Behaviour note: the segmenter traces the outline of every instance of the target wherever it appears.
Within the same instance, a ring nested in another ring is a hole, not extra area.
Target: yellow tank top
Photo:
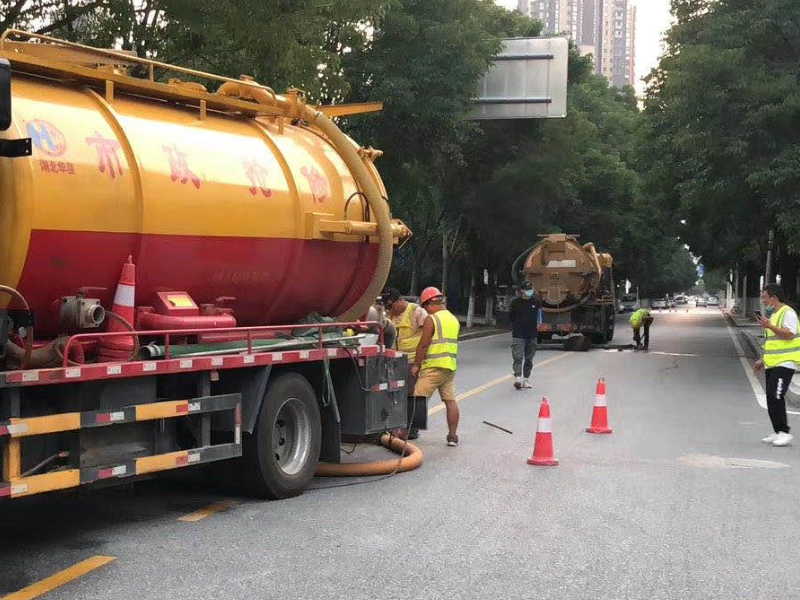
[[[398,350],[407,354],[413,357],[422,336],[422,327],[417,327],[412,318],[419,305],[409,302],[404,312],[397,317],[393,317],[392,320],[397,330],[397,342]]]

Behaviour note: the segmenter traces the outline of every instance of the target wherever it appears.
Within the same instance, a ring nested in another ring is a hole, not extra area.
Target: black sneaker
[[[451,447],[455,447],[458,446],[459,440],[457,435],[453,435],[449,434],[447,436],[447,446]]]

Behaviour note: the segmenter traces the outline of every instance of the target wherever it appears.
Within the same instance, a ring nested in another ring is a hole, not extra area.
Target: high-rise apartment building
[[[606,76],[612,84],[618,87],[635,84],[635,33],[636,13],[635,0],[518,0],[518,10],[524,14],[541,21],[544,25],[544,34],[566,34],[575,42],[581,54],[593,54],[596,71]]]
[[[563,0],[518,0],[518,11],[542,22],[544,26],[544,32],[551,33],[555,33],[560,32],[561,23],[560,14],[560,10]]]

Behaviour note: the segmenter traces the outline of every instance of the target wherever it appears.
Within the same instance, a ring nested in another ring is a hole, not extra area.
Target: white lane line
[[[747,377],[759,406],[763,409],[767,410],[766,395],[764,389],[760,381],[755,375],[752,365],[746,356],[735,332],[726,319],[725,321],[728,332],[733,342],[743,369]],[[800,412],[787,410],[787,414],[800,415]]]
[[[491,388],[513,379],[513,375],[506,375],[490,381],[482,385],[457,395],[456,402],[459,403],[463,400],[483,392]],[[574,353],[564,353],[547,359],[539,363],[534,364],[533,370],[558,360],[566,358]],[[439,404],[429,409],[428,416],[438,413],[446,408],[444,403],[440,402]]]

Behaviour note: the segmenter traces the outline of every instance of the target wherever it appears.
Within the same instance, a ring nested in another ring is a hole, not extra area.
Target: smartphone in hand
[[[763,318],[761,312],[757,310],[754,310],[753,312],[756,317],[759,318]]]

